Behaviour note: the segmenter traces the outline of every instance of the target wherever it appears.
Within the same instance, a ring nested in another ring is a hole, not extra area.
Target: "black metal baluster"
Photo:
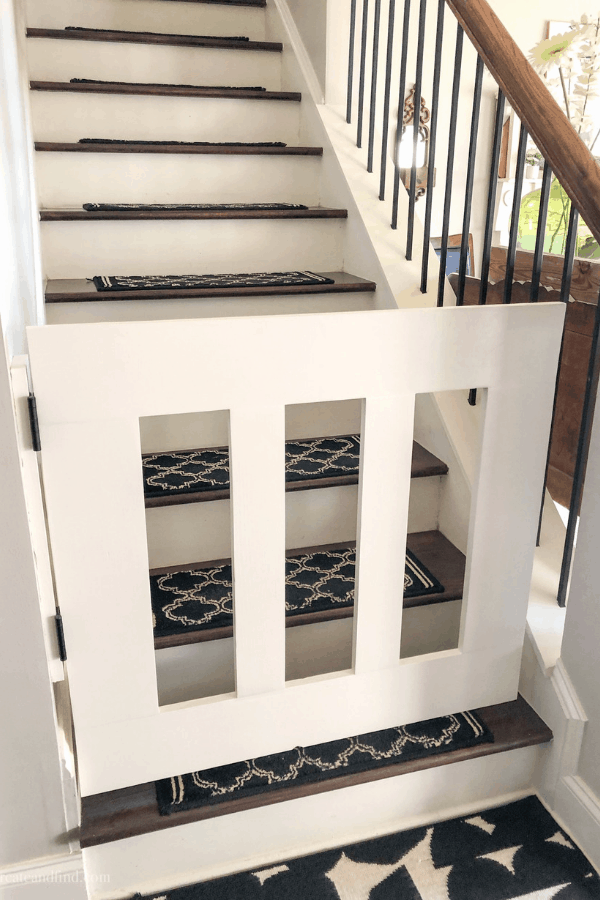
[[[497,101],[489,181],[485,229],[484,234],[482,257],[479,304],[483,306],[486,302],[489,283],[489,277],[491,250],[493,236],[496,198],[503,125],[504,123],[505,99],[503,92],[499,91]]]
[[[397,155],[399,140],[403,126],[403,118],[405,98],[407,61],[411,0],[405,0],[404,7],[401,59],[399,83],[398,118],[395,152],[394,153],[394,162],[395,168],[394,175],[392,217],[391,226],[393,230],[397,229],[398,213],[398,203],[400,180],[400,171],[397,164]]]
[[[463,33],[462,27],[458,24],[457,29],[451,109],[448,144],[448,154],[446,174],[443,220],[437,302],[438,307],[443,306],[445,284],[450,212],[452,191],[452,183],[455,149],[460,78],[462,61]]]
[[[503,299],[503,303],[507,304],[511,303],[518,233],[518,226],[520,207],[521,203],[527,140],[528,136],[525,127],[521,125],[516,167],[514,191],[507,258]]]
[[[414,98],[413,135],[412,160],[409,188],[409,205],[407,229],[406,254],[406,260],[412,260],[412,250],[414,234],[414,222],[416,195],[416,161],[418,145],[421,108],[422,80],[423,66],[425,21],[426,17],[427,0],[420,0],[417,46],[416,74]]]
[[[351,124],[352,111],[354,62],[355,38],[356,22],[356,8],[357,0],[351,0],[350,26],[349,45],[348,70],[347,104],[346,113],[346,123]]]
[[[577,231],[579,219],[579,214],[575,207],[571,202],[568,230],[565,244],[563,272],[561,286],[561,294],[560,299],[567,304],[569,298],[576,246]]]
[[[478,130],[481,102],[483,73],[483,60],[478,56],[477,60],[472,113],[465,196],[458,279],[457,306],[463,306],[469,245],[469,236],[473,187],[477,146]]]
[[[438,0],[438,9],[432,95],[429,148],[426,204],[424,222],[424,233],[420,291],[423,293],[427,293],[427,285],[430,247],[431,223],[435,169],[435,161],[439,96],[439,90],[441,66],[445,0]]]
[[[379,44],[381,9],[381,0],[375,0],[375,6],[373,40],[372,72],[371,81],[370,108],[369,138],[368,147],[368,159],[367,170],[369,173],[373,172],[374,142],[375,133],[376,105],[377,85],[379,54]]]
[[[357,135],[357,147],[362,148],[362,142],[363,120],[364,110],[364,97],[366,70],[367,37],[368,23],[368,10],[369,0],[363,0],[362,28],[359,79],[358,112]]]
[[[387,169],[388,143],[389,129],[389,117],[391,93],[391,81],[393,58],[394,32],[395,18],[395,0],[390,0],[389,4],[388,23],[388,34],[386,68],[385,86],[383,110],[382,141],[380,176],[380,185],[379,198],[382,202],[385,198],[385,192]]]
[[[552,175],[552,170],[546,161],[544,166],[541,190],[536,237],[536,242],[532,266],[532,277],[530,298],[530,302],[537,302],[539,295],[539,288],[543,263],[544,245],[546,226],[548,206]]]
[[[567,237],[565,245],[565,254],[560,296],[561,302],[568,303],[573,267],[579,215],[573,204],[571,204]],[[556,379],[549,441],[548,446],[545,470],[537,538],[537,545],[539,546],[545,502],[545,497],[550,459],[552,435],[555,423],[560,373],[563,355],[565,332],[563,328]],[[583,418],[579,428],[583,428]],[[543,175],[546,176],[546,170]],[[566,591],[566,584],[564,590]]]
[[[589,444],[594,415],[596,399],[595,393],[600,369],[600,296],[595,312],[594,326],[584,401],[569,510],[569,515],[565,539],[565,545],[557,598],[558,605],[563,608],[566,604],[566,598],[574,547],[574,542],[586,468]]]

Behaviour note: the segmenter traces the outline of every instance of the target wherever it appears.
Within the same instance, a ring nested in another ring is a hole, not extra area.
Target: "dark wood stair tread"
[[[153,782],[143,784],[82,798],[81,846],[85,848],[203,820],[360,784],[518,749],[543,744],[552,740],[552,732],[520,695],[516,700],[475,710],[494,735],[493,742],[399,763],[386,767],[304,785],[283,787],[279,790],[203,808],[183,811],[167,816],[160,816]]]
[[[184,299],[218,297],[278,296],[300,294],[371,292],[376,290],[376,283],[345,272],[317,273],[334,280],[334,284],[296,285],[261,287],[231,288],[200,288],[184,290],[173,289],[161,291],[151,290],[147,291],[99,292],[93,283],[83,279],[63,280],[51,280],[47,282],[45,299],[46,303],[100,301],[120,301],[170,299]]]
[[[273,210],[240,209],[228,210],[165,210],[89,211],[81,209],[40,210],[40,222],[57,221],[142,220],[172,220],[259,219],[346,219],[348,215],[347,209],[335,209],[319,207],[315,207],[302,210],[293,209]]]
[[[290,101],[297,102],[301,101],[301,93],[297,92],[269,91],[256,91],[240,89],[228,89],[206,86],[153,85],[133,84],[125,82],[116,84],[96,83],[81,83],[42,81],[30,81],[30,89],[37,91],[91,93],[122,95],[161,96],[184,97]]]
[[[225,37],[221,38],[217,36],[202,36],[110,30],[79,29],[75,30],[40,28],[27,28],[26,35],[31,38],[42,38],[104,42],[134,43],[237,50],[279,52],[284,48],[280,42],[254,41],[241,41],[229,40]]]
[[[442,592],[403,598],[404,609],[462,599],[466,558],[439,530],[407,534],[407,547],[444,587]],[[183,633],[157,636],[153,641],[156,650],[231,638],[234,630],[230,625],[209,629],[191,629]],[[295,627],[353,617],[354,606],[344,606],[286,616],[286,628]],[[185,571],[218,567],[230,563],[229,558],[209,561],[151,569],[150,576],[156,576]],[[294,549],[285,552],[287,557],[356,547],[356,542],[346,542]]]
[[[145,466],[145,508],[152,508],[202,502],[225,500],[229,498],[229,485],[223,482],[223,486],[205,484],[198,490],[181,487],[163,488],[153,487],[149,479],[158,476],[160,472],[152,473],[151,459],[163,456],[169,459],[169,467],[186,465],[197,466],[211,464],[210,456],[215,452],[227,456],[227,448],[218,447],[181,451],[168,451],[143,455]],[[291,492],[358,484],[359,477],[358,470],[359,461],[358,452],[348,446],[343,455],[354,460],[353,466],[345,465],[347,470],[340,474],[325,475],[317,473],[311,478],[298,476],[286,478],[286,492]],[[413,440],[413,452],[411,466],[411,478],[427,477],[446,474],[448,469],[447,465]],[[307,441],[347,440],[351,444],[356,442],[356,435],[339,435],[338,436],[306,438],[286,442],[286,453],[290,453],[290,444]],[[181,470],[178,477],[182,479],[189,473]],[[294,465],[293,460],[291,456],[285,466]],[[228,463],[226,459],[218,465],[220,469]],[[191,453],[195,458],[187,463]],[[197,469],[197,476],[201,475],[203,470]],[[203,462],[203,454],[208,462]],[[156,468],[161,468],[158,462]]]
[[[134,143],[123,144],[113,143],[50,142],[42,141],[36,141],[34,147],[36,151],[43,152],[117,153],[188,154],[196,155],[251,155],[274,156],[316,156],[321,157],[323,153],[323,147],[298,146],[272,147],[221,145],[217,144],[211,145],[156,144]]]

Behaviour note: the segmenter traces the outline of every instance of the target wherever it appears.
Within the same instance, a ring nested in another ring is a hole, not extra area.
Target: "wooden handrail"
[[[582,140],[568,121],[560,107],[545,86],[541,78],[529,63],[504,26],[485,0],[445,0],[469,37],[498,84],[596,239],[600,244],[600,168]]]

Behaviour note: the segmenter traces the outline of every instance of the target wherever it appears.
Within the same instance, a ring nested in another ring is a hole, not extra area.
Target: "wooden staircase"
[[[266,0],[124,0],[121,10],[97,3],[88,29],[54,28],[52,11],[37,9],[29,17],[45,27],[29,27],[31,98],[40,199],[47,321],[48,325],[368,310],[385,306],[374,279],[345,271],[344,239],[348,210],[321,204],[331,194],[321,178],[323,147],[306,145],[301,117],[301,94],[282,89],[280,62],[282,42],[263,40]],[[551,733],[522,699],[479,711],[495,735],[495,743],[353,777],[306,789],[285,788],[267,799],[160,818],[151,782],[82,798],[81,846],[87,848],[280,802],[445,765],[466,763],[505,751],[525,751],[551,739]],[[408,547],[443,585],[443,592],[408,598],[400,657],[457,649],[465,571],[466,533],[459,549],[439,528],[440,505],[449,465],[416,441],[413,446]],[[231,559],[228,487],[211,493],[173,492],[145,499],[151,576]],[[233,692],[232,628],[155,640],[159,704],[166,706]],[[355,545],[358,470],[351,475],[287,483],[287,553]],[[331,614],[312,613],[287,622],[288,680],[326,674],[352,666],[352,606]],[[333,284],[268,288],[163,290],[99,294],[89,279],[98,274],[148,275],[309,270],[331,277]],[[307,210],[210,212],[180,211],[89,212],[80,208],[83,202],[132,203],[305,202]],[[197,425],[207,440],[190,444],[178,416],[163,416],[150,440],[142,430],[141,453],[181,453],[200,446],[208,450],[222,447],[223,424],[211,419]],[[361,430],[358,400],[349,415],[342,402],[299,410],[288,438],[341,435],[350,418],[354,434]],[[140,26],[172,28],[174,32],[129,30],[137,7]],[[189,28],[214,33],[210,38],[181,33],[189,8]],[[286,146],[225,146],[229,142],[283,142]],[[226,35],[244,34],[249,26],[251,41],[228,40]],[[102,79],[111,83],[72,83],[71,78]],[[529,772],[534,750],[518,764]],[[191,146],[185,141],[212,141],[211,146]],[[234,86],[263,85],[264,92]],[[99,143],[80,143],[81,138],[97,138]]]

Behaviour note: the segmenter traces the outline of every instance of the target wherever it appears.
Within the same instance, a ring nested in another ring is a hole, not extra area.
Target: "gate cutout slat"
[[[397,665],[399,657],[402,614],[402,604],[412,449],[412,425],[414,417],[414,395],[368,396],[364,404],[361,450],[361,469],[359,511],[357,589],[354,672],[360,673]]]
[[[284,461],[285,431],[284,408],[256,408],[234,407],[230,413],[230,456],[232,496],[234,631],[236,682],[236,695],[240,697],[282,690],[285,685],[285,492]]]

